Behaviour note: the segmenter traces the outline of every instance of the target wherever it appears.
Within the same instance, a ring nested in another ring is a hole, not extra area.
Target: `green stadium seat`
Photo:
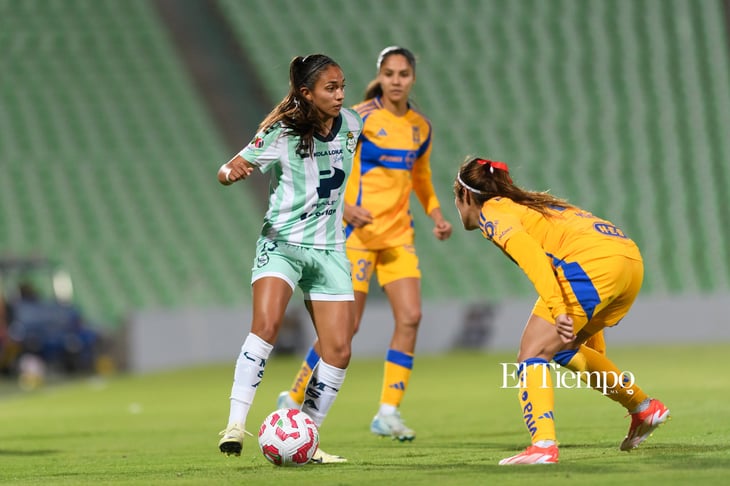
[[[641,245],[646,265],[644,293],[713,292],[730,289],[730,207],[723,198],[730,188],[730,109],[728,49],[721,2],[695,4],[681,0],[616,1],[609,5],[575,0],[506,2],[498,0],[368,2],[272,0],[251,5],[237,0],[219,0],[220,7],[258,73],[272,105],[286,93],[289,60],[296,55],[323,51],[342,63],[348,82],[347,103],[356,104],[375,72],[375,56],[385,45],[402,44],[412,49],[420,60],[414,99],[432,121],[435,133],[432,165],[437,193],[456,231],[449,242],[437,242],[432,236],[430,222],[413,198],[425,298],[493,298],[532,295],[530,283],[480,237],[460,230],[450,188],[457,167],[466,154],[484,155],[509,162],[519,183],[539,190],[548,189],[617,223]],[[3,53],[0,85],[0,254],[39,252],[62,262],[73,275],[80,305],[102,321],[113,322],[134,308],[234,305],[246,302],[254,241],[260,227],[262,202],[246,188],[223,188],[214,181],[216,167],[230,156],[151,2],[144,0],[0,0],[0,47]]]
[[[275,100],[284,93],[285,65],[293,55],[324,51],[342,64],[348,80],[348,102],[355,104],[374,73],[374,57],[384,45],[401,44],[413,49],[419,60],[415,100],[432,121],[435,131],[433,158],[434,180],[446,214],[457,224],[450,188],[456,166],[466,154],[482,154],[508,162],[516,170],[515,179],[526,186],[559,194],[621,225],[642,247],[646,266],[645,292],[663,293],[707,291],[730,288],[730,215],[722,196],[730,187],[730,166],[722,163],[730,154],[730,102],[728,94],[728,50],[721,2],[708,2],[700,6],[681,0],[635,2],[629,0],[592,4],[580,0],[503,2],[499,0],[468,0],[446,4],[437,0],[411,0],[369,3],[367,7],[344,0],[306,4],[294,1],[274,0],[250,9],[233,0],[219,2]],[[430,235],[430,220],[417,214],[417,244],[425,275],[423,285],[424,297],[478,297],[486,289],[495,298],[533,293],[521,274],[497,262],[476,237],[457,230],[449,242],[436,242]],[[338,11],[338,24],[322,22]]]
[[[230,272],[227,262],[236,257],[251,264],[254,245],[240,245],[241,234],[228,226],[250,227],[261,223],[245,209],[259,205],[248,191],[223,191],[214,179],[217,166],[229,156],[149,1],[83,0],[54,1],[30,0],[0,4],[0,46],[5,46],[0,91],[0,195],[4,203],[0,212],[0,252],[7,253],[39,252],[59,261],[72,272],[79,304],[98,320],[111,325],[133,309],[188,305],[186,289],[198,281],[197,273],[211,276],[203,283],[211,288],[199,305],[238,305],[247,300],[247,282],[216,274]],[[233,224],[222,208],[237,215]],[[236,292],[223,288],[235,282]]]

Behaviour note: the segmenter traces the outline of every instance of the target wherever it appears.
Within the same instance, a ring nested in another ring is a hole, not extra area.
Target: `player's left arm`
[[[427,215],[430,215],[432,211],[440,206],[439,202],[434,189],[432,181],[432,174],[430,166],[431,145],[429,138],[419,150],[411,172],[413,190],[416,194]]]
[[[429,217],[434,221],[433,234],[437,239],[442,241],[448,239],[451,235],[452,231],[452,227],[451,223],[444,219],[440,206],[429,212]]]
[[[426,213],[434,221],[433,233],[436,238],[440,240],[445,240],[449,238],[452,232],[452,226],[443,216],[440,206],[432,181],[432,173],[430,167],[431,146],[429,138],[426,142],[426,146],[422,148],[422,153],[416,160],[412,172],[412,177],[413,189]]]

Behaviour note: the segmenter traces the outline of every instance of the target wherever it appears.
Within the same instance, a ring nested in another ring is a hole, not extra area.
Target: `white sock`
[[[543,448],[549,447],[556,444],[557,443],[553,440],[541,440],[536,442],[532,445]]]
[[[381,403],[379,409],[378,414],[382,416],[383,415],[394,415],[397,410],[397,406],[386,404]]]
[[[250,332],[243,344],[235,366],[234,377],[230,399],[230,408],[228,424],[238,423],[245,428],[245,422],[258,386],[262,379],[267,360],[272,350],[273,346]]]
[[[649,407],[651,400],[650,398],[646,398],[645,400],[640,403],[637,407],[630,411],[628,412],[631,414],[641,412],[645,410]]]
[[[322,423],[335,400],[338,392],[344,381],[346,373],[346,369],[337,368],[328,364],[321,359],[313,371],[305,392],[305,399],[303,404],[301,410],[309,415],[319,427]]]

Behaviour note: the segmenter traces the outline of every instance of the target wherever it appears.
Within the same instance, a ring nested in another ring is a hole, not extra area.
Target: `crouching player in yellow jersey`
[[[558,451],[554,421],[554,398],[548,363],[552,360],[589,380],[589,384],[626,408],[631,415],[631,426],[620,447],[621,451],[628,451],[640,445],[655,429],[669,419],[669,410],[658,400],[650,398],[632,381],[626,383],[616,379],[598,383],[601,376],[618,377],[625,376],[606,355],[584,344],[591,338],[599,337],[603,328],[614,326],[626,315],[640,290],[643,277],[643,262],[638,247],[621,230],[610,223],[547,193],[523,190],[512,183],[506,164],[472,157],[462,165],[454,183],[455,202],[465,230],[480,229],[483,236],[494,243],[525,272],[537,290],[539,296],[523,332],[519,352],[519,401],[532,443],[524,452],[500,461],[500,465],[558,463]]]
[[[413,366],[415,346],[421,315],[420,271],[414,245],[414,230],[409,200],[412,192],[416,194],[427,215],[433,220],[433,236],[442,241],[451,236],[452,226],[444,218],[432,184],[430,164],[431,144],[431,126],[426,117],[416,110],[409,101],[409,95],[415,81],[416,59],[409,50],[397,45],[383,49],[377,59],[377,76],[368,87],[363,102],[354,107],[364,120],[363,132],[358,143],[355,158],[360,167],[361,178],[351,178],[345,193],[346,250],[351,263],[355,297],[356,331],[361,322],[368,293],[371,276],[375,272],[392,308],[395,325],[389,348],[386,353],[379,410],[371,422],[371,433],[403,441],[415,439],[415,431],[407,426],[400,415],[399,407],[407,389]],[[319,346],[316,342],[309,352],[291,389],[281,393],[278,405],[295,407],[302,403],[307,382],[319,359]]]

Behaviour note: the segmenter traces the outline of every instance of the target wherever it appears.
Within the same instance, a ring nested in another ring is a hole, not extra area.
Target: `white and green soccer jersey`
[[[276,241],[282,241],[299,246],[331,250],[344,250],[343,206],[346,183],[351,172],[356,145],[362,129],[362,120],[355,110],[344,108],[334,121],[329,138],[315,136],[313,154],[303,157],[295,151],[300,137],[285,134],[286,128],[279,124],[259,134],[238,154],[264,173],[271,171],[270,195],[261,235]]]

